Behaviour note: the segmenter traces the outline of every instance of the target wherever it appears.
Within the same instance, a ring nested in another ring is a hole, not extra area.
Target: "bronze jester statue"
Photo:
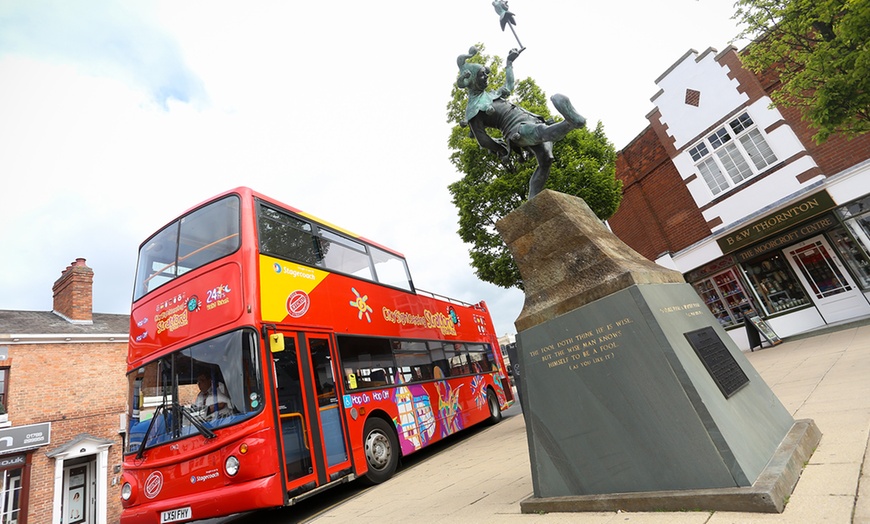
[[[467,90],[468,99],[463,125],[468,125],[479,145],[497,154],[504,162],[513,150],[524,148],[532,151],[536,158],[538,165],[529,182],[529,200],[544,189],[553,160],[553,142],[562,139],[571,130],[583,127],[586,119],[577,113],[566,96],[556,93],[550,99],[557,111],[563,116],[565,120],[555,123],[549,123],[542,117],[525,110],[507,100],[514,88],[513,63],[522,50],[513,49],[509,52],[505,68],[506,84],[495,91],[487,91],[489,71],[484,65],[467,62],[468,58],[476,55],[478,50],[472,46],[467,54],[460,55],[457,59],[459,70],[457,86]],[[486,128],[499,129],[504,139],[495,139],[487,133]]]

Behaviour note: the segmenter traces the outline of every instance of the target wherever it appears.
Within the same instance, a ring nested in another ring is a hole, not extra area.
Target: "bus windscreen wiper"
[[[173,410],[181,413],[183,417],[187,418],[200,434],[209,439],[216,438],[216,434],[194,415],[190,411],[173,400],[172,405]],[[136,455],[137,459],[142,459],[148,438],[148,437],[161,410],[165,411],[167,404],[159,404],[156,408],[153,414],[151,422],[145,432]]]
[[[181,412],[184,417],[188,419],[195,428],[205,437],[210,439],[216,437],[216,434],[211,429],[204,425],[202,421],[195,416],[186,408],[173,401],[173,407]]]
[[[153,427],[159,413],[164,408],[165,404],[159,404],[155,409],[152,415],[151,420],[141,440],[136,456],[137,459],[141,459],[143,457],[148,437]]]

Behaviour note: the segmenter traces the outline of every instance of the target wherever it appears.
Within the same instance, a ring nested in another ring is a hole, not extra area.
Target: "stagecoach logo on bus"
[[[154,498],[161,492],[163,485],[163,475],[159,471],[155,471],[149,475],[145,482],[144,489],[145,496],[150,499]]]
[[[308,294],[301,290],[296,290],[289,295],[286,302],[286,309],[289,315],[294,318],[300,318],[306,314],[310,306],[311,301]]]
[[[275,272],[279,274],[284,274],[295,277],[299,277],[315,281],[316,277],[313,271],[298,265],[297,270],[274,262],[273,266]]]
[[[213,470],[208,472],[204,475],[198,476],[191,476],[190,481],[192,485],[198,482],[202,482],[211,479],[219,477],[219,470]]]

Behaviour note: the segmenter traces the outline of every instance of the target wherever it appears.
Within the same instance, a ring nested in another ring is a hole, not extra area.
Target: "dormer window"
[[[743,113],[725,125],[717,129],[688,151],[703,179],[707,184],[713,195],[732,189],[744,181],[758,174],[775,162],[777,158],[748,113]]]

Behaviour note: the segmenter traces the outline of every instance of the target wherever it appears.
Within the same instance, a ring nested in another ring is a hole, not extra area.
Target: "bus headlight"
[[[126,482],[122,485],[121,492],[121,498],[126,501],[130,499],[132,495],[132,487],[130,483]]]
[[[240,464],[238,459],[234,456],[231,456],[226,459],[225,466],[226,473],[230,476],[234,476],[238,473]]]

